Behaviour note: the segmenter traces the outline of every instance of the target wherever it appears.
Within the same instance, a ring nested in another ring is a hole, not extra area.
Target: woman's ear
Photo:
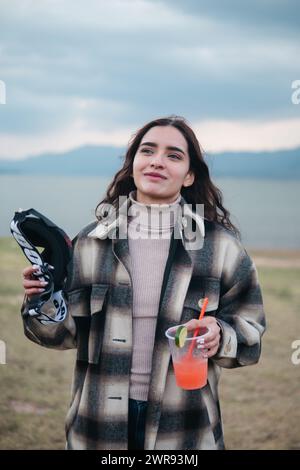
[[[194,183],[195,177],[194,173],[191,171],[189,171],[186,176],[184,180],[183,185],[185,187],[191,186]]]

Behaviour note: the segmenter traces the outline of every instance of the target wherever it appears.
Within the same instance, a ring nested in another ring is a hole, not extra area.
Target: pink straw
[[[199,321],[202,319],[205,313],[208,302],[208,297],[205,297],[203,303],[199,317]],[[192,340],[187,354],[187,359],[190,359],[192,354],[194,343],[195,345],[195,341],[194,340]],[[198,335],[200,329],[200,325],[195,331],[193,337],[193,339]]]

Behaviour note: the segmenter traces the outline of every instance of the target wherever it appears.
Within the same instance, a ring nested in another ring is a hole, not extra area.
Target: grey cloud
[[[243,1],[237,0],[228,0],[224,1],[216,0],[155,0],[151,0],[159,4],[164,4],[185,13],[198,16],[207,15],[212,18],[220,20],[223,22],[235,23],[245,26],[253,25],[258,29],[262,28],[263,30],[276,28],[277,33],[285,31],[286,32],[296,31],[298,36],[299,28],[300,4],[298,0],[247,0]]]
[[[9,101],[5,109],[0,111],[1,130],[20,132],[43,131],[51,126],[52,130],[67,124],[77,117],[82,117],[89,126],[100,126],[105,129],[112,125],[126,125],[146,120],[151,116],[173,113],[182,114],[191,119],[240,118],[292,115],[298,111],[290,105],[290,82],[297,77],[297,62],[292,60],[289,68],[281,59],[281,55],[292,49],[294,43],[287,34],[284,39],[279,38],[283,28],[294,33],[295,2],[289,2],[283,15],[283,2],[263,2],[218,2],[218,9],[215,3],[184,1],[164,2],[171,11],[184,11],[182,17],[174,15],[164,26],[162,21],[157,23],[161,2],[151,1],[157,8],[157,18],[144,18],[142,25],[128,14],[119,30],[113,23],[113,18],[107,18],[107,24],[101,29],[97,20],[93,21],[93,17],[100,12],[94,1],[86,10],[86,17],[82,21],[74,6],[71,18],[67,7],[65,18],[46,14],[46,8],[43,15],[31,14],[31,10],[14,10],[7,5],[3,10],[1,30],[2,42],[2,78],[7,84]],[[80,110],[76,104],[79,98],[100,100],[100,106]],[[33,101],[23,99],[27,92]],[[281,41],[285,48],[276,50]],[[250,36],[246,33],[250,29],[256,33]],[[204,51],[204,55],[197,55],[197,49]]]

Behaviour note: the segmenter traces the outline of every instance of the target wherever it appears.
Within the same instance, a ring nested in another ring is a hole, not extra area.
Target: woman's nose
[[[155,154],[157,155],[153,155],[152,158],[151,162],[151,166],[164,166],[163,160],[163,156],[160,154]]]

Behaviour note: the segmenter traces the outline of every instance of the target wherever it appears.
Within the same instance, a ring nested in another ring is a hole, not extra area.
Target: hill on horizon
[[[44,153],[37,156],[30,156],[22,160],[13,161],[7,160],[0,160],[0,174],[58,175],[65,176],[112,176],[121,168],[126,151],[125,147],[86,145],[62,153]],[[294,149],[263,152],[233,152],[211,153],[205,154],[205,159],[213,177],[269,178],[282,179],[300,179],[300,147]]]

